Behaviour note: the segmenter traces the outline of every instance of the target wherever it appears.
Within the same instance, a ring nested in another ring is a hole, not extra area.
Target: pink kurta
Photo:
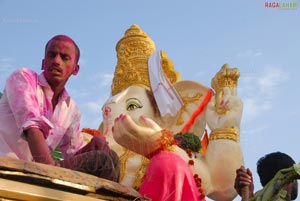
[[[51,103],[53,93],[43,74],[39,75],[29,69],[23,68],[14,72],[7,80],[3,95],[0,101],[0,156],[5,156],[13,158],[27,160],[31,161],[33,159],[27,142],[22,135],[23,131],[31,127],[35,127],[43,130],[44,136],[51,152],[60,142],[60,148],[65,158],[67,158],[71,156],[84,146],[84,142],[83,137],[80,131],[80,122],[81,114],[75,102],[71,99],[66,90],[63,91],[56,106],[54,112]]]
[[[196,184],[192,173],[186,162],[179,156],[172,152],[162,151],[157,154],[151,158],[149,166],[142,184],[140,188],[139,193],[144,196],[150,198],[154,201],[197,201],[201,200],[200,193]]]

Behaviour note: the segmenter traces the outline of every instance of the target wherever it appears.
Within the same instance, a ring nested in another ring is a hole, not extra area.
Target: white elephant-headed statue
[[[111,91],[111,96],[103,106],[103,120],[99,128],[108,141],[110,146],[119,155],[121,163],[121,183],[138,189],[143,196],[152,198],[152,200],[204,200],[206,195],[215,200],[232,200],[236,195],[234,187],[235,172],[243,163],[242,151],[239,141],[239,131],[242,112],[242,102],[236,95],[236,90],[239,73],[237,68],[230,69],[226,63],[212,80],[213,90],[195,81],[180,80],[179,73],[174,70],[173,63],[167,57],[166,53],[160,51],[156,52],[154,43],[149,36],[136,25],[132,25],[125,33],[124,37],[116,44],[117,60]],[[201,149],[192,149],[188,146],[181,146],[192,140],[197,146],[202,145]],[[205,131],[207,125],[211,131],[209,137]],[[193,138],[185,138],[189,135]]]

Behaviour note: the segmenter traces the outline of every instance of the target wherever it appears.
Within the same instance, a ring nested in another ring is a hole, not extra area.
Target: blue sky
[[[157,0],[150,1],[132,0],[127,1],[117,0],[103,1],[90,0],[85,2],[76,0],[62,1],[57,0],[47,1],[30,0],[26,1],[6,0],[0,0],[0,91],[4,88],[5,81],[8,75],[14,70],[21,67],[29,67],[39,72],[44,52],[44,45],[53,35],[64,34],[71,36],[78,44],[82,53],[80,61],[81,68],[78,76],[71,78],[67,87],[82,111],[82,127],[97,128],[101,121],[101,107],[103,103],[110,95],[110,86],[116,62],[115,46],[126,30],[133,24],[137,24],[154,40],[157,49],[166,51],[183,79],[195,80],[209,86],[211,79],[224,63],[229,63],[231,67],[239,67],[241,74],[239,81],[238,92],[244,103],[244,110],[241,128],[241,143],[244,153],[245,165],[254,172],[256,190],[260,188],[259,180],[256,174],[256,162],[258,158],[269,152],[278,151],[286,152],[298,162],[300,161],[297,143],[300,132],[299,119],[300,109],[298,102],[300,98],[299,94],[300,66],[300,1],[274,1],[279,3],[290,2],[296,2],[297,6],[293,9],[266,8],[265,3],[270,1],[210,1],[190,0],[186,1],[172,0],[161,1]]]

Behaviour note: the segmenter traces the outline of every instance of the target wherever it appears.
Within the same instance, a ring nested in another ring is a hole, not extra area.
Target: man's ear
[[[74,70],[72,74],[75,75],[77,75],[79,71],[80,67],[78,64],[76,64]]]
[[[44,70],[44,62],[45,62],[43,58],[42,63],[41,70]]]

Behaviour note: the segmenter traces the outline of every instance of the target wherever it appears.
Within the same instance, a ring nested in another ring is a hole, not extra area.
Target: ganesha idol
[[[120,39],[116,46],[117,56],[117,63],[111,89],[111,97],[103,104],[103,120],[100,125],[99,129],[106,138],[110,146],[119,155],[121,166],[120,183],[138,189],[140,194],[153,200],[205,200],[206,196],[214,200],[232,200],[236,195],[234,188],[235,171],[243,164],[242,150],[239,141],[239,131],[242,112],[242,102],[236,95],[236,90],[239,73],[238,68],[230,68],[226,63],[211,81],[212,89],[196,81],[180,80],[180,75],[174,68],[172,62],[164,51],[156,51],[154,43],[151,38],[136,25],[132,25],[125,33],[124,37]],[[187,140],[197,143],[201,149],[194,149],[182,146]],[[184,138],[189,135],[193,138]]]

